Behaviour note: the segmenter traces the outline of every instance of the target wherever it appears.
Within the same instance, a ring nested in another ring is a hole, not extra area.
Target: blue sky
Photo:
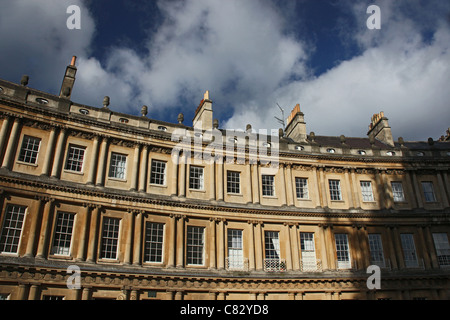
[[[30,87],[58,94],[65,68],[73,55],[77,56],[78,72],[72,98],[76,102],[99,107],[105,95],[111,96],[111,109],[138,116],[142,105],[149,105],[149,117],[176,123],[178,112],[185,113],[185,124],[189,124],[205,90],[210,90],[214,113],[222,128],[243,130],[248,122],[255,128],[277,129],[279,125],[273,116],[281,117],[277,104],[285,108],[285,118],[298,102],[305,115],[308,132],[313,131],[319,135],[365,136],[372,114],[384,111],[390,122],[395,140],[401,135],[407,140],[423,140],[440,137],[450,125],[450,0],[357,0],[219,0],[110,1],[106,0],[0,0],[0,78],[19,83],[22,74],[30,75]],[[78,5],[81,10],[81,30],[67,30],[66,22],[70,15],[65,11],[69,5]],[[366,11],[370,4],[379,5],[381,12],[381,30],[369,30],[365,24],[370,15]]]

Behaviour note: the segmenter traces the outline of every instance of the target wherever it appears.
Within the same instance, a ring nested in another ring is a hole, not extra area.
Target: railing
[[[267,272],[286,272],[286,264],[285,259],[270,259],[266,258],[264,261],[264,270]]]
[[[318,259],[314,261],[302,260],[300,262],[300,270],[303,272],[321,272],[323,271],[322,266],[322,261],[319,259]]]
[[[226,270],[233,271],[248,271],[249,269],[249,259],[247,258],[245,258],[241,260],[232,259],[228,257],[225,260],[225,264]]]

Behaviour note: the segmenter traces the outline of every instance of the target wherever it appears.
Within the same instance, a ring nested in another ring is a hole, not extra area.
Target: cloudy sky
[[[23,73],[30,76],[29,86],[58,95],[65,68],[73,55],[77,56],[78,73],[72,97],[72,101],[99,107],[105,95],[111,96],[111,110],[138,115],[143,104],[149,106],[149,117],[176,123],[178,112],[185,113],[185,124],[189,124],[205,90],[209,90],[213,101],[214,117],[219,119],[221,128],[243,130],[248,122],[255,128],[275,129],[281,127],[273,116],[282,117],[277,103],[284,109],[286,118],[297,102],[304,113],[308,131],[321,135],[365,137],[372,114],[384,111],[389,120],[395,140],[401,135],[407,140],[423,140],[440,137],[450,125],[450,0],[372,0],[368,1],[324,0],[164,0],[159,1],[61,0],[0,0],[0,78],[19,83]],[[368,30],[366,23],[370,16],[366,9],[373,4],[379,6],[381,13],[381,30]],[[71,5],[77,5],[81,11],[80,29],[67,29],[67,21],[72,16],[66,9]]]

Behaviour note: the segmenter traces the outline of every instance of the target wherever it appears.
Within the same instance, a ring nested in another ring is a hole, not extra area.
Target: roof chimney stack
[[[290,138],[297,142],[306,142],[307,136],[306,128],[306,124],[304,120],[304,114],[301,112],[299,103],[297,104],[292,111],[287,120],[287,125],[285,131],[286,137]]]
[[[378,140],[394,148],[394,141],[392,135],[391,128],[388,122],[388,118],[385,117],[384,112],[377,113],[372,116],[371,121],[369,128],[368,134],[369,138],[373,138]]]
[[[75,80],[75,76],[77,71],[77,69],[75,65],[77,56],[73,56],[71,60],[70,65],[67,66],[65,74],[61,88],[59,97],[63,98],[70,99]]]
[[[213,118],[212,101],[210,100],[209,91],[206,91],[203,98],[200,103],[196,110],[195,115],[193,121],[193,126],[196,128],[203,130],[208,130],[213,128]]]

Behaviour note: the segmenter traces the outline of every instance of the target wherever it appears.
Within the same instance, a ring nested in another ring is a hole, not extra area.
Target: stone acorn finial
[[[146,117],[146,116],[148,113],[148,107],[145,105],[143,105],[141,109],[141,113],[142,117]]]
[[[110,102],[110,98],[109,96],[105,96],[103,100],[103,107],[106,108],[109,106]]]
[[[178,123],[181,124],[183,123],[184,119],[184,115],[183,113],[179,113],[177,119]]]
[[[345,144],[346,140],[345,135],[341,135],[340,138],[340,140],[341,144]]]
[[[252,127],[251,124],[247,124],[246,127],[246,132],[251,132],[252,131]]]
[[[281,128],[279,128],[278,133],[279,131],[279,136],[280,138],[284,137],[284,130]]]
[[[213,127],[214,129],[218,129],[219,125],[219,123],[218,119],[214,119],[213,122]]]
[[[21,85],[26,86],[28,85],[29,80],[29,76],[27,75],[23,75],[21,79]]]
[[[310,137],[310,141],[314,142],[315,140],[315,136],[316,138],[315,133],[316,132],[310,132],[310,136],[309,134]]]

